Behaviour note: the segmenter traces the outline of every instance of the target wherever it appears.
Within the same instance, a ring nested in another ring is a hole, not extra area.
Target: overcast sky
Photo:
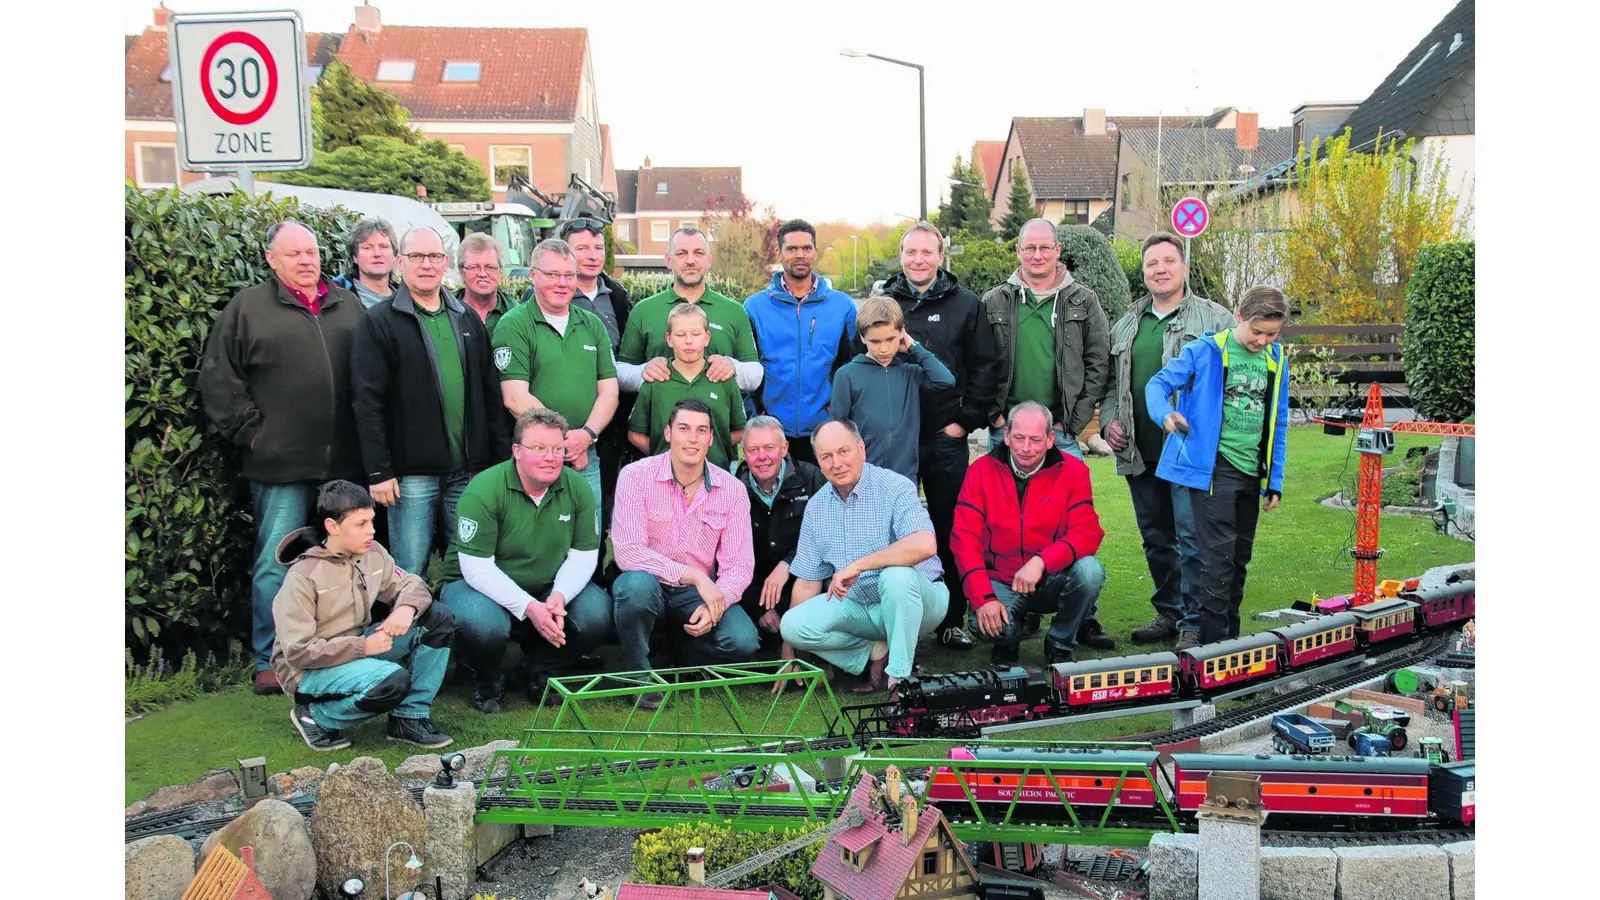
[[[917,87],[915,70],[867,59],[841,57],[845,46],[927,66],[928,206],[935,209],[955,154],[968,155],[975,140],[1005,140],[1011,117],[1080,115],[1086,106],[1124,115],[1200,113],[1228,105],[1259,113],[1262,127],[1289,125],[1293,108],[1305,101],[1362,101],[1451,8],[1454,0],[1346,0],[1338,4],[1278,4],[1239,15],[1237,3],[1164,1],[1023,3],[833,2],[546,2],[380,0],[384,24],[525,27],[586,27],[589,31],[602,121],[610,125],[616,167],[636,168],[647,154],[657,166],[742,165],[746,193],[781,216],[861,222],[917,214]],[[354,17],[352,0],[302,0],[298,3],[168,0],[174,12],[297,7],[308,30],[344,32]],[[152,1],[125,6],[125,31],[134,34],[151,23]]]

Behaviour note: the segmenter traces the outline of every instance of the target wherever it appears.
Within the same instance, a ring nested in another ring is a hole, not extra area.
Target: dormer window
[[[480,80],[481,68],[481,60],[451,60],[444,63],[442,82],[476,82]]]
[[[661,194],[668,192],[668,186],[666,182],[658,182],[656,186],[656,193]]]
[[[381,60],[375,76],[377,81],[404,82],[410,82],[414,80],[416,67],[416,60]]]

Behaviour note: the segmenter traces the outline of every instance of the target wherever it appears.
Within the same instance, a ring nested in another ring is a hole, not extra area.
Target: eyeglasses
[[[1019,253],[1024,256],[1032,256],[1038,254],[1051,252],[1057,249],[1057,245],[1053,244],[1051,245],[1037,245],[1023,246],[1018,248]]]
[[[469,274],[486,274],[495,273],[501,271],[501,266],[494,264],[480,265],[466,266],[462,267],[462,271]]]
[[[559,236],[565,238],[576,231],[586,231],[603,234],[607,223],[598,219],[585,217],[571,220],[563,224],[559,231]]]
[[[577,272],[567,272],[557,273],[537,267],[532,267],[534,270],[559,283],[575,282],[577,278]]]
[[[547,446],[543,445],[525,445],[518,443],[516,446],[520,447],[536,458],[557,457],[565,456],[565,449],[564,445]]]
[[[448,256],[443,253],[408,253],[403,256],[414,265],[420,265],[425,262],[435,265],[442,265],[448,260]]]

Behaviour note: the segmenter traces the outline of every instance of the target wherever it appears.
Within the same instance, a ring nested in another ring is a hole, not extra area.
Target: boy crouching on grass
[[[288,535],[277,548],[277,560],[289,568],[272,606],[277,630],[271,666],[294,703],[290,719],[312,750],[329,751],[351,746],[342,730],[387,711],[387,738],[429,748],[447,747],[453,739],[433,726],[429,711],[444,677],[455,629],[450,609],[434,602],[421,576],[398,569],[389,553],[373,539],[374,500],[363,487],[337,479],[321,486],[317,499],[317,517],[322,526],[302,528]],[[393,607],[382,623],[372,620],[374,602]]]
[[[1281,496],[1285,460],[1289,394],[1288,369],[1278,337],[1289,315],[1288,301],[1277,287],[1259,286],[1248,289],[1240,299],[1235,328],[1221,333],[1210,332],[1186,345],[1145,387],[1149,417],[1168,431],[1155,475],[1190,490],[1201,578],[1199,642],[1206,644],[1240,636],[1240,609],[1259,513],[1275,509]],[[1177,393],[1176,410],[1168,398]],[[1258,509],[1257,495],[1265,497]]]
[[[725,470],[731,470],[746,419],[743,397],[733,379],[717,382],[710,381],[705,351],[711,341],[706,313],[698,304],[675,303],[668,314],[666,341],[672,352],[668,380],[655,382],[646,381],[641,387],[628,423],[628,440],[642,455],[655,455],[667,450],[667,433],[676,402],[687,397],[699,398],[710,408],[714,437],[706,456],[708,462]]]

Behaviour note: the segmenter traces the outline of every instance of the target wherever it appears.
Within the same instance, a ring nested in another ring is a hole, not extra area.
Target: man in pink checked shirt
[[[658,620],[664,617],[687,636],[673,641],[674,656],[682,666],[750,660],[758,650],[760,636],[739,602],[755,571],[747,492],[737,478],[722,468],[706,464],[705,456],[714,437],[710,409],[698,398],[684,398],[675,404],[665,431],[670,450],[624,467],[619,474],[612,532],[615,561],[623,573],[612,585],[616,629],[625,671],[649,670],[649,642]],[[664,695],[650,691],[639,699],[640,709],[659,709]]]

